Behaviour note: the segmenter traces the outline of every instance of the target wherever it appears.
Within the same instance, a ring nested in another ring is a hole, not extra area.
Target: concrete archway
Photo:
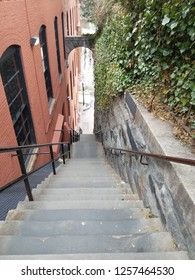
[[[66,36],[65,39],[65,52],[66,60],[68,60],[68,57],[71,51],[76,48],[80,47],[84,47],[88,48],[92,51],[93,51],[95,43],[95,42],[94,38],[90,38],[87,36]]]

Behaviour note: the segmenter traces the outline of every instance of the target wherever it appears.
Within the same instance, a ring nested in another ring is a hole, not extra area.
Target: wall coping
[[[128,106],[127,106],[130,112],[133,117],[135,123],[140,129],[144,135],[144,139],[149,150],[153,153],[163,154],[169,156],[182,157],[184,158],[195,159],[195,156],[190,149],[174,137],[171,124],[156,117],[145,108],[136,101],[130,93],[126,92],[125,95],[125,100]],[[190,229],[191,236],[195,245],[195,174],[195,167],[187,165],[176,163],[169,163],[170,176],[168,173],[165,179],[172,183],[170,191],[176,204],[177,210],[182,218],[185,222],[188,229]]]

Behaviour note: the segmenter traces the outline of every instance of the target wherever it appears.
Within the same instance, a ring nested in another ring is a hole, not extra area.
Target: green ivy
[[[81,12],[82,16],[86,18],[88,21],[92,21],[93,19],[93,9],[95,4],[95,0],[80,0],[81,8]]]
[[[100,37],[97,41],[95,51],[95,85],[97,104],[103,107],[108,107],[113,97],[127,89],[133,89],[135,91],[141,87],[144,92],[148,87],[152,91],[159,90],[162,97],[162,101],[168,104],[173,111],[180,115],[189,117],[189,121],[193,130],[194,128],[195,100],[195,5],[195,1],[171,0],[165,1],[151,0],[133,1],[118,0],[126,9],[119,9],[108,18]]]

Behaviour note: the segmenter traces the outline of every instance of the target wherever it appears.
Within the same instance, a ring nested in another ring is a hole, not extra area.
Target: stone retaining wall
[[[160,217],[166,229],[171,232],[175,241],[175,245],[180,249],[189,251],[191,258],[195,259],[195,177],[194,175],[195,167],[164,161],[157,159],[141,157],[137,155],[133,156],[128,153],[127,154],[107,150],[106,155],[109,162],[126,182],[130,183],[134,193],[138,193],[141,199],[143,199],[145,206],[151,208],[151,215]],[[183,146],[173,136],[171,126],[167,123],[156,118],[144,108],[136,103],[132,96],[128,92],[124,95],[114,100],[108,111],[95,111],[95,131],[102,131],[101,139],[105,146],[137,150],[152,153],[195,159],[195,157],[187,147]],[[100,138],[100,134],[97,134],[97,138]]]

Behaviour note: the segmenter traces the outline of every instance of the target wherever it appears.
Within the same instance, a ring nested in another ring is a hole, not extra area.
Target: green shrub
[[[155,0],[130,1],[118,0],[126,9],[117,8],[113,10],[112,15],[108,16],[100,37],[97,41],[95,51],[95,87],[97,103],[100,106],[105,107],[109,106],[110,101],[113,97],[127,89],[141,89],[147,93],[148,88],[155,93],[157,88],[162,97],[162,101],[168,104],[173,111],[180,115],[187,116],[192,128],[194,127],[195,99],[195,7],[195,0],[186,1],[178,0],[159,1]]]

